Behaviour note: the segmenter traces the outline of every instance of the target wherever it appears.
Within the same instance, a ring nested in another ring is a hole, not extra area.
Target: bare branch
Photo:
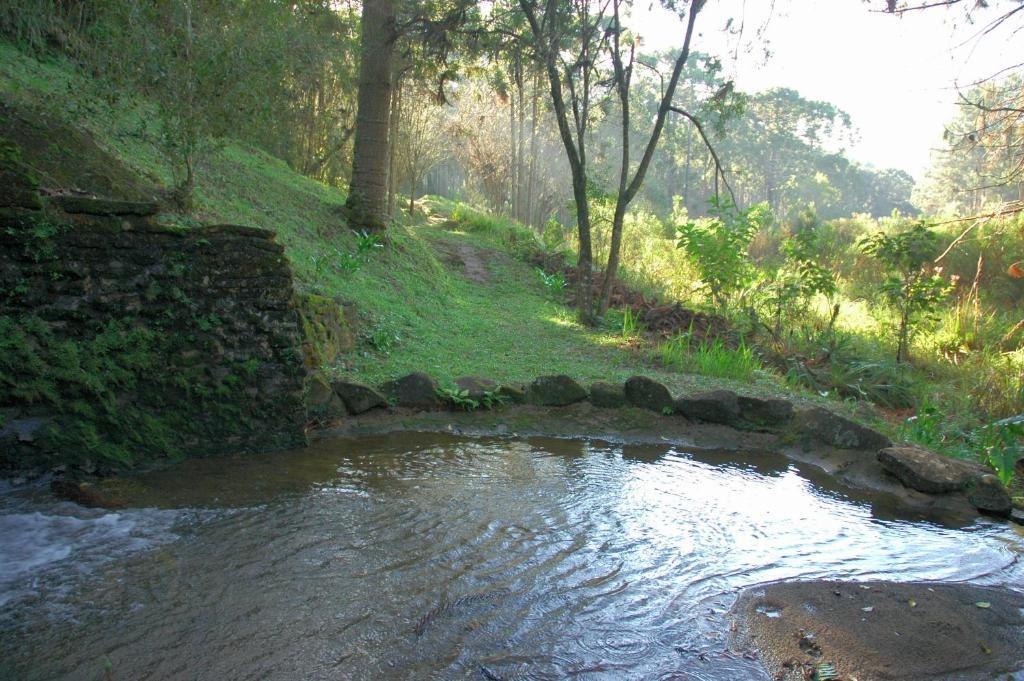
[[[714,147],[710,141],[700,121],[692,114],[678,107],[672,106],[668,110],[683,116],[692,122],[701,137],[713,160],[716,171],[716,178],[720,176],[734,204],[736,203],[736,197],[726,177],[724,168]]]

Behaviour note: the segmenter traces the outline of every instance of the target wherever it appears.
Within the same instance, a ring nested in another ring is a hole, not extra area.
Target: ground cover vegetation
[[[1024,410],[1024,268],[1022,79],[1012,70],[969,88],[929,174],[919,183],[901,170],[864,167],[843,155],[856,123],[839,108],[786,89],[742,93],[698,43],[701,2],[675,3],[682,19],[679,50],[648,54],[629,25],[630,3],[495,2],[486,10],[460,0],[378,2],[177,0],[49,3],[42,0],[14,0],[0,9],[0,93],[8,101],[31,104],[73,121],[154,188],[173,223],[229,222],[273,228],[286,247],[302,289],[355,303],[361,316],[360,348],[326,371],[382,380],[410,370],[428,370],[448,385],[461,373],[512,381],[561,370],[582,379],[623,379],[641,367],[676,388],[751,383],[754,391],[796,390],[806,397],[875,405],[897,434],[948,453],[985,459],[1008,481],[1019,453],[1019,416]],[[661,327],[648,311],[677,303],[722,321]],[[383,92],[366,93],[361,68],[387,69]],[[393,40],[367,44],[364,21],[385,25]],[[376,123],[361,134],[359,116],[373,111]],[[471,277],[469,259],[482,260],[484,276]],[[1018,0],[1004,0],[1011,18]]]

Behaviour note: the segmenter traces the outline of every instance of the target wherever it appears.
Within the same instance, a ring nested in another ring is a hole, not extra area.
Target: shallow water
[[[139,479],[139,508],[119,512],[89,510],[49,500],[42,491],[5,491],[0,500],[0,679],[768,679],[757,661],[730,647],[727,611],[740,588],[770,580],[800,578],[967,580],[1021,587],[1024,537],[1009,525],[980,520],[966,529],[897,520],[879,506],[828,489],[824,480],[773,455],[695,455],[667,447],[633,447],[585,441],[470,439],[431,434],[404,434],[351,440],[333,440],[293,453],[224,460],[197,460]]]

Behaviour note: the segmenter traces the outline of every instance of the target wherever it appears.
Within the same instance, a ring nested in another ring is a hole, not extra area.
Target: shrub
[[[876,289],[883,300],[896,312],[898,320],[895,331],[897,339],[896,363],[902,362],[907,358],[911,333],[920,322],[930,316],[951,290],[951,285],[942,275],[941,268],[934,267],[932,262],[938,251],[938,237],[920,220],[899,229],[895,234],[878,232],[863,238],[858,244],[862,252],[878,260],[885,267],[885,277]]]
[[[708,218],[677,224],[678,238],[677,247],[684,250],[716,305],[726,307],[734,295],[754,281],[755,271],[747,251],[751,241],[760,228],[772,219],[765,203],[740,211],[729,199],[712,198]],[[679,214],[680,203],[677,199],[675,216]]]

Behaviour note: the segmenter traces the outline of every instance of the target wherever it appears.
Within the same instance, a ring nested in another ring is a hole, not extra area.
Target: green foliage
[[[772,220],[766,206],[758,205],[741,211],[728,199],[713,197],[709,211],[710,218],[677,224],[678,236],[678,248],[683,249],[700,275],[701,280],[718,306],[727,307],[733,296],[753,281],[755,272],[747,251],[751,241],[758,230]],[[680,205],[677,201],[676,208],[678,214]]]
[[[351,251],[329,244],[323,244],[321,249],[310,256],[310,261],[317,276],[322,277],[331,270],[342,274],[354,272],[367,262],[372,252],[384,248],[384,243],[381,235],[364,231],[355,232],[355,250]]]
[[[468,232],[482,235],[502,247],[520,255],[526,255],[537,248],[539,244],[537,238],[530,229],[507,218],[494,215],[478,210],[464,203],[456,203],[450,213],[450,220],[459,229]]]
[[[949,445],[949,438],[945,426],[946,420],[940,410],[929,400],[925,399],[914,416],[909,417],[901,424],[898,432],[899,439],[916,443],[928,448],[939,450],[947,449]]]
[[[464,411],[474,411],[480,406],[480,402],[470,397],[468,390],[461,390],[456,387],[440,387],[437,392],[438,397],[444,402]]]
[[[360,337],[361,341],[377,352],[388,355],[402,339],[398,328],[394,320],[386,316],[376,316],[366,329],[361,332]]]
[[[500,386],[490,390],[482,391],[479,400],[471,397],[469,391],[455,387],[440,387],[437,392],[439,398],[444,402],[458,409],[469,412],[482,408],[488,410],[503,406],[507,401],[507,397],[501,393]]]
[[[845,399],[865,400],[890,408],[906,408],[916,405],[919,388],[919,380],[911,367],[885,359],[863,359],[863,348],[855,346],[851,341],[851,336],[843,334],[834,338],[824,361],[814,364],[796,359],[790,361],[786,376],[790,383],[808,388],[823,396],[835,396]]]
[[[55,334],[47,323],[36,317],[0,317],[0,385],[5,393],[19,402],[46,405],[62,415],[62,423],[50,433],[53,445],[67,452],[85,453],[109,464],[127,465],[148,450],[175,453],[170,425],[123,399],[141,386],[139,377],[160,367],[162,338],[153,331],[113,319],[82,340],[75,340]]]
[[[642,328],[642,324],[638,318],[639,315],[633,312],[633,310],[627,307],[622,311],[622,336],[625,338],[632,338],[639,335]]]
[[[1024,417],[1016,417],[991,423],[976,430],[968,437],[968,442],[979,455],[981,460],[993,468],[1003,485],[1009,486],[1014,476],[1017,462],[1023,457],[1021,442],[1024,437]]]
[[[657,354],[663,364],[677,371],[700,374],[714,377],[750,381],[761,366],[751,349],[742,343],[736,349],[728,348],[719,338],[712,341],[704,340],[694,346],[691,334],[682,334],[657,346]]]
[[[566,281],[564,277],[561,273],[557,272],[549,274],[545,272],[542,268],[538,267],[534,269],[545,289],[551,294],[555,296],[559,296],[564,292],[566,285]]]
[[[896,311],[898,318],[896,329],[897,345],[896,362],[907,359],[911,334],[917,324],[932,315],[951,290],[951,283],[942,276],[941,269],[931,265],[938,249],[938,237],[920,220],[907,225],[901,225],[894,234],[879,232],[864,237],[858,244],[862,252],[881,262],[886,271],[884,280],[876,287],[883,300]]]

